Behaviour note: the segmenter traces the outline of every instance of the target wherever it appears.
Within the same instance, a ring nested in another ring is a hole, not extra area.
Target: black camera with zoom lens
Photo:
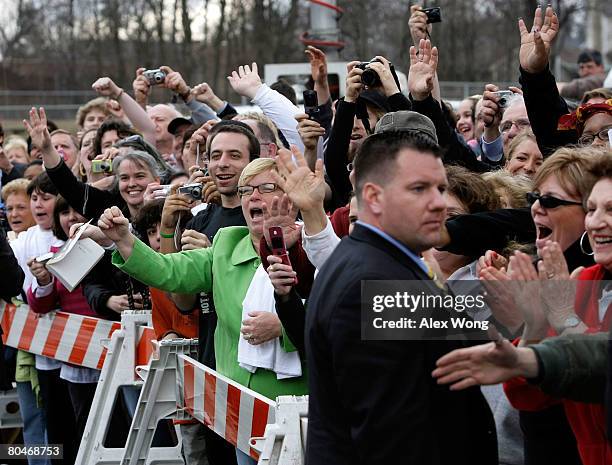
[[[374,58],[368,62],[364,62],[358,63],[355,67],[365,71],[361,74],[361,82],[369,88],[373,88],[382,86],[381,80],[377,72],[373,69],[368,66],[372,63],[383,63],[380,59]],[[400,83],[392,63],[389,63],[389,67],[392,75],[397,85],[397,86],[401,91]]]
[[[159,85],[163,83],[166,77],[166,73],[160,69],[154,69],[150,70],[144,70],[143,75],[148,81],[151,86]]]
[[[178,188],[177,193],[182,194],[189,196],[194,200],[202,200],[203,188],[203,183],[191,183]]]
[[[441,22],[441,11],[440,7],[434,7],[430,8],[426,8],[421,10],[422,11],[426,14],[427,18],[427,22],[428,24],[437,23]]]

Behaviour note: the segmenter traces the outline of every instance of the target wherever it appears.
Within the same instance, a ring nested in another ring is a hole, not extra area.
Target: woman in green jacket
[[[99,226],[109,239],[116,243],[117,247],[112,262],[127,274],[152,287],[175,293],[186,293],[213,292],[218,321],[215,336],[216,367],[218,372],[251,389],[273,400],[280,395],[303,395],[307,393],[307,382],[305,376],[278,380],[275,372],[259,368],[253,374],[238,365],[238,343],[241,333],[243,300],[261,260],[257,252],[264,229],[263,204],[271,206],[274,198],[284,194],[275,182],[271,172],[277,168],[273,159],[255,159],[243,170],[239,182],[239,191],[244,216],[248,226],[242,226],[223,228],[216,234],[211,247],[165,255],[157,253],[145,245],[129,232],[128,221],[117,207],[108,208],[100,218]],[[300,232],[293,227],[294,217],[284,230],[288,248],[297,241]],[[279,322],[276,332],[285,351],[296,350],[284,335]]]

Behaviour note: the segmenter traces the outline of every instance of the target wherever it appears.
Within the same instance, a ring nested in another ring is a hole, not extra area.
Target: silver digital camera
[[[508,90],[503,90],[501,91],[493,92],[495,95],[499,97],[497,104],[499,108],[505,108],[508,106],[509,102],[513,95],[513,92]]]
[[[203,183],[191,183],[178,188],[177,193],[189,196],[194,200],[202,200],[203,188]]]
[[[163,83],[166,77],[166,73],[160,69],[154,69],[150,70],[144,70],[143,75],[148,81],[151,86],[159,85]]]

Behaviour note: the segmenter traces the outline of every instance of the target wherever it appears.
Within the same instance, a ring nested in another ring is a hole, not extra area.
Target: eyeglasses
[[[504,133],[510,131],[513,125],[517,127],[518,130],[521,130],[527,128],[531,126],[529,119],[519,119],[515,121],[507,121],[503,122],[500,126],[500,132]]]
[[[240,197],[248,196],[252,195],[256,188],[260,194],[272,193],[278,189],[278,185],[274,183],[264,183],[257,186],[253,186],[247,185],[238,187],[238,193]]]
[[[531,192],[526,194],[527,201],[529,205],[533,205],[537,201],[539,201],[541,207],[547,209],[553,209],[561,206],[578,205],[582,206],[581,202],[570,201],[557,198],[553,196],[547,195],[540,195],[539,193]]]
[[[578,141],[580,145],[590,145],[594,142],[595,138],[596,138],[602,141],[608,141],[608,132],[612,127],[612,125],[601,130],[595,134],[587,134],[580,137]]]

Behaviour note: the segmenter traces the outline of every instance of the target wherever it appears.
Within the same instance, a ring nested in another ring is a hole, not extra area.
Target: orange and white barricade
[[[3,341],[5,345],[72,364],[97,369],[102,368],[106,354],[106,349],[99,341],[108,340],[113,332],[120,329],[121,323],[90,317],[62,312],[52,312],[45,314],[37,314],[29,310],[26,304],[17,306],[0,301],[0,322],[3,332]]]
[[[0,305],[3,338],[6,345],[74,364],[102,370],[75,465],[183,465],[180,442],[174,447],[150,447],[158,421],[165,418],[183,419],[192,417],[208,426],[227,441],[262,464],[299,465],[304,464],[308,396],[282,396],[273,401],[199,363],[195,358],[197,347],[197,339],[179,339],[156,341],[151,325],[151,311],[123,311],[121,323],[61,312],[37,315],[24,306],[7,305]],[[114,406],[121,386],[142,386],[125,448],[108,448],[104,446]]]

